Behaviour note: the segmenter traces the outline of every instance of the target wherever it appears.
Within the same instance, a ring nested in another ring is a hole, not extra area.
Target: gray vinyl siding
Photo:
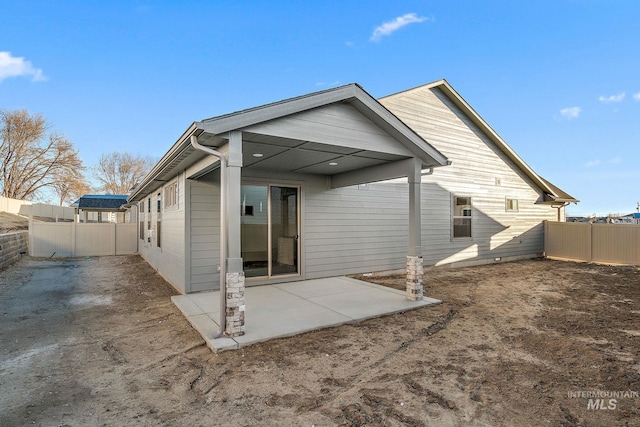
[[[220,207],[219,200],[220,194],[218,181],[212,178],[215,174],[210,174],[198,181],[189,180],[190,202],[190,226],[188,231],[190,235],[190,264],[189,268],[190,286],[187,292],[195,292],[203,290],[219,289],[219,274],[218,269],[220,252],[219,251],[219,211]]]
[[[320,143],[330,142],[331,144],[355,149],[369,150],[406,156],[411,156],[410,152],[373,122],[348,104],[334,104],[292,115],[280,119],[251,126],[243,130],[267,135]]]
[[[180,292],[185,292],[185,242],[184,238],[185,222],[185,198],[184,173],[174,179],[178,179],[178,207],[169,210],[164,208],[164,202],[162,202],[161,223],[161,247],[157,246],[156,240],[157,208],[157,193],[164,195],[164,186],[151,194],[151,214],[147,212],[147,196],[144,200],[144,214],[145,240],[139,240],[139,253],[151,266]],[[151,215],[151,224],[154,231],[150,242],[147,241],[147,222]],[[137,233],[139,238],[139,229]]]
[[[423,177],[423,215],[422,219],[423,231],[422,239],[425,264],[430,265],[464,263],[508,257],[534,256],[543,252],[543,237],[542,220],[556,220],[557,211],[548,206],[534,204],[542,195],[540,191],[487,136],[438,89],[419,88],[385,98],[379,101],[453,162],[450,166],[436,169],[434,174]],[[453,239],[451,231],[452,195],[471,196],[473,201],[472,214],[472,239]],[[507,197],[517,199],[519,203],[519,212],[506,212],[505,201]]]
[[[178,180],[178,204],[177,208],[164,209],[164,200],[162,203],[162,225],[160,267],[162,275],[180,290],[184,292],[185,288],[185,251],[184,236],[185,228],[184,226],[185,218],[184,174]],[[164,187],[162,193],[164,198]]]
[[[375,183],[363,188],[355,186],[331,190],[325,190],[321,188],[308,188],[306,195],[306,211],[303,236],[306,250],[306,279],[400,268],[406,263],[408,231],[408,185],[389,183]]]

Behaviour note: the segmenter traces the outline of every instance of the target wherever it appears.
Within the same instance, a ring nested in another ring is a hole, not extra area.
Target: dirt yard
[[[426,295],[444,300],[442,305],[264,343],[236,351],[213,355],[168,299],[174,291],[137,256],[62,260],[26,259],[0,273],[0,426],[145,426],[280,425],[413,426],[432,425],[527,426],[640,426],[640,270],[635,267],[617,267],[539,260],[471,268],[427,270]],[[623,396],[588,397],[590,393],[607,393],[625,391]],[[401,286],[401,278],[379,279],[391,286]],[[246,314],[251,323],[251,307]]]

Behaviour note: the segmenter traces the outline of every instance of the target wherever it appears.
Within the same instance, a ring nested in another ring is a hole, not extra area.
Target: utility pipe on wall
[[[218,338],[224,335],[226,322],[226,269],[227,247],[226,249],[227,237],[226,200],[227,199],[226,190],[226,180],[227,158],[221,153],[208,147],[199,144],[195,135],[191,135],[191,144],[195,149],[217,157],[220,161],[220,253],[220,278],[219,282],[220,302],[220,330],[212,336]]]

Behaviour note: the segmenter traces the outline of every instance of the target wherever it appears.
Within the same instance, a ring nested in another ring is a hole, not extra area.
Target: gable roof
[[[513,161],[515,165],[543,191],[544,195],[544,199],[538,203],[545,204],[561,204],[571,202],[578,203],[579,201],[540,176],[520,157],[462,97],[444,78],[437,81],[406,90],[380,98],[382,99],[402,93],[424,88],[430,89],[437,88],[459,108],[508,158]]]
[[[191,125],[134,190],[127,200],[135,201],[159,187],[176,173],[205,156],[191,146],[190,139],[192,135],[198,136],[198,141],[201,145],[217,148],[225,142],[229,131],[245,129],[250,126],[336,103],[348,103],[405,147],[414,156],[422,161],[424,167],[430,168],[448,165],[448,159],[381,104],[356,83],[308,94],[195,122]]]
[[[127,203],[127,195],[83,195],[71,206],[81,209],[90,210],[118,211],[122,210],[122,206]]]
[[[405,124],[356,83],[346,85],[244,110],[204,120],[197,123],[199,128],[208,133],[218,135],[233,130],[238,129],[331,104],[341,102],[349,102],[361,113],[397,139],[408,149],[429,166],[444,166],[448,163],[446,157]]]

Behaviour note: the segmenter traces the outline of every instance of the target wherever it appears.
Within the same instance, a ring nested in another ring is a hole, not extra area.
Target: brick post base
[[[415,256],[407,256],[406,271],[406,287],[407,299],[414,301],[418,301],[423,299],[423,258]]]
[[[241,336],[245,334],[245,277],[243,272],[238,273],[226,273],[226,280],[227,303],[226,312],[226,326],[225,331],[226,335],[230,337]]]

